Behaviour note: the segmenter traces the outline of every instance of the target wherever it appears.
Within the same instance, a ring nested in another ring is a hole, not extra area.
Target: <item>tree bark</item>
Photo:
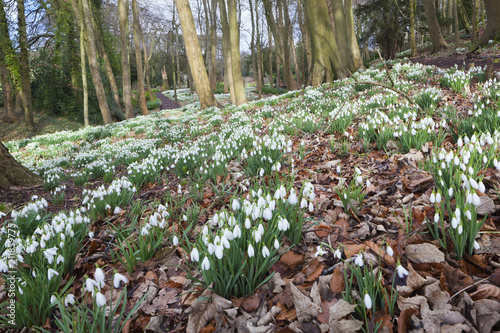
[[[272,43],[273,39],[271,30],[269,26],[268,27],[268,38],[269,58],[269,86],[272,87],[273,87],[274,82],[273,63],[273,47]]]
[[[305,4],[307,23],[311,39],[313,63],[310,78],[311,85],[316,86],[325,82],[331,82],[335,79],[341,79],[347,77],[347,71],[340,58],[328,11],[327,5],[324,0],[306,0]]]
[[[458,9],[458,0],[454,0],[454,31],[455,33],[454,38],[455,44],[455,48],[458,48],[459,46],[459,28]]]
[[[89,66],[96,93],[101,113],[105,124],[112,124],[112,118],[108,105],[104,89],[100,75],[99,67],[97,59],[95,37],[93,28],[88,0],[82,0],[81,2],[83,10],[81,10],[78,4],[77,0],[71,0],[71,4],[78,23],[83,22],[86,28],[84,32],[85,48],[86,48],[89,62]]]
[[[19,50],[20,72],[22,88],[21,95],[24,111],[24,119],[26,128],[31,132],[35,126],[33,112],[31,88],[30,75],[29,59],[27,41],[26,20],[25,13],[24,0],[17,0],[18,27],[19,31]]]
[[[304,80],[306,80],[309,75],[311,69],[312,63],[312,53],[310,39],[308,30],[306,22],[304,17],[303,10],[304,5],[303,4],[303,0],[297,0],[297,8],[299,23],[302,35],[303,48],[305,49],[306,69],[304,72]]]
[[[200,108],[204,109],[212,106],[216,106],[216,101],[213,92],[210,88],[210,85],[203,59],[190,6],[189,5],[189,0],[176,0],[178,14],[181,24],[184,42],[189,64],[190,71],[194,82],[195,88],[199,98],[200,104]]]
[[[132,0],[133,24],[134,44],[136,60],[137,68],[137,77],[139,93],[140,106],[141,114],[145,115],[149,114],[147,107],[146,97],[145,96],[144,77],[142,64],[141,47],[141,34],[138,8],[136,0]]]
[[[229,26],[229,32],[231,45],[230,49],[231,55],[232,70],[233,82],[236,104],[238,106],[247,102],[245,94],[243,81],[241,68],[240,45],[240,35],[238,22],[237,17],[237,13],[236,0],[227,0],[227,10]]]
[[[486,28],[484,32],[479,41],[479,45],[487,45],[490,40],[500,41],[500,0],[484,0],[484,7],[486,14],[487,21],[486,24]]]
[[[257,46],[257,84],[258,98],[260,99],[262,98],[263,70],[262,62],[261,41],[259,23],[259,15],[258,0],[256,2],[255,11],[256,17],[255,15],[256,20]]]
[[[120,33],[121,58],[122,76],[123,98],[125,109],[126,119],[130,119],[135,117],[132,104],[131,93],[131,88],[130,67],[128,53],[128,28],[127,30],[128,12],[124,0],[118,0],[119,21]]]
[[[210,25],[210,62],[209,79],[212,90],[217,89],[217,62],[216,58],[217,54],[217,14],[216,16],[217,8],[217,0],[212,0],[210,11],[211,22]]]
[[[0,188],[4,187],[15,186],[28,186],[39,185],[43,183],[42,178],[36,175],[23,166],[13,158],[1,141],[0,143]]]
[[[415,37],[415,0],[409,0],[409,5],[410,25],[409,27],[410,31],[410,41],[411,57],[415,57],[417,54],[417,49]]]
[[[84,25],[82,20],[80,23],[80,46],[81,74],[82,80],[83,100],[84,122],[84,126],[87,127],[89,126],[89,120],[88,97],[88,88],[86,68],[85,53],[85,40]]]
[[[162,76],[163,90],[165,91],[170,89],[169,86],[168,78],[168,74],[166,70],[166,66],[165,65],[161,71]]]
[[[151,43],[151,47],[149,55],[148,53],[145,42],[144,35],[141,28],[141,40],[143,49],[144,57],[144,75],[146,83],[146,88],[149,94],[149,95],[150,100],[153,100],[154,96],[153,95],[150,81],[149,70],[149,62],[153,48],[154,48],[155,41],[153,40]]]
[[[3,121],[7,123],[11,123],[15,121],[14,112],[13,89],[10,80],[11,73],[10,72],[6,62],[3,50],[3,45],[1,45],[2,41],[0,38],[0,79],[0,83],[2,87],[5,108],[6,114]],[[1,3],[0,1],[0,5],[4,5]],[[10,39],[8,41],[10,44]]]
[[[437,18],[436,14],[436,10],[434,0],[423,0],[424,9],[426,14],[427,22],[432,43],[432,52],[438,52],[449,47],[447,43],[444,41]]]
[[[353,7],[352,0],[346,0],[344,8],[345,12],[345,16],[347,35],[347,39],[349,51],[353,66],[353,70],[357,71],[358,69],[363,67],[363,63],[355,31],[354,22]]]
[[[219,5],[221,25],[223,34],[223,40],[222,45],[224,58],[225,72],[225,81],[227,81],[227,85],[231,96],[231,102],[236,105],[236,98],[234,88],[233,76],[232,71],[232,56],[230,51],[231,45],[229,26],[227,15],[226,5],[224,0],[219,0]]]
[[[478,22],[477,18],[478,10],[478,0],[473,0],[473,6],[472,25],[472,40],[473,44],[476,44],[478,40]]]

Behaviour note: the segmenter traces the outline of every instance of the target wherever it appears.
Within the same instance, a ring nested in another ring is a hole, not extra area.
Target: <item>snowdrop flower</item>
[[[278,250],[280,246],[279,241],[276,239],[275,238],[274,245],[275,249]]]
[[[314,210],[314,206],[312,202],[310,202],[309,205],[309,212],[311,212],[311,214]]]
[[[177,236],[174,236],[173,239],[173,245],[176,246],[179,244],[179,240]]]
[[[0,259],[0,272],[7,273],[9,270],[9,266],[8,266],[6,261],[2,259]]]
[[[479,182],[478,185],[478,189],[480,193],[485,193],[485,186],[483,182]]]
[[[453,195],[453,187],[450,187],[448,191],[449,197],[452,197]]]
[[[463,232],[463,227],[461,223],[458,227],[458,233],[460,236]]]
[[[265,258],[269,256],[270,254],[269,249],[265,246],[263,246],[262,253],[263,258]]]
[[[193,249],[190,256],[192,261],[194,261],[198,262],[199,260],[199,250],[198,252],[197,248],[193,248]]]
[[[43,252],[49,264],[51,264],[54,262],[54,258],[57,253],[57,247],[53,247],[53,248],[48,249]],[[45,245],[45,242],[44,243]]]
[[[141,236],[145,236],[149,234],[149,232],[147,228],[146,227],[142,227],[141,230]]]
[[[50,281],[54,275],[58,275],[60,274],[56,271],[50,268],[49,267],[47,274],[49,282]]]
[[[98,292],[96,296],[96,304],[100,307],[106,305],[106,297],[100,292]]]
[[[249,218],[247,217],[245,220],[245,227],[246,229],[250,229],[251,227],[251,222]]]
[[[476,206],[477,206],[481,205],[481,201],[479,197],[476,193],[473,193],[472,198],[472,203]]]
[[[458,219],[455,217],[453,217],[451,221],[451,225],[453,229],[456,229],[458,226]]]
[[[268,207],[269,208],[265,208],[263,212],[263,218],[268,221],[272,219],[272,210]]]
[[[180,194],[182,193],[182,188],[180,184],[178,184],[178,189],[177,193]]]
[[[203,261],[202,260],[202,264],[201,266],[202,270],[209,270],[210,268],[210,262],[208,258],[209,257],[205,257]]]
[[[315,257],[323,255],[327,253],[326,250],[325,252],[319,244],[317,247],[317,252],[315,253]]]
[[[122,209],[121,208],[117,206],[117,207],[114,208],[114,214],[118,214],[122,212],[124,210]]]
[[[254,249],[252,245],[250,244],[249,243],[248,251],[248,255],[249,257],[253,257],[254,255]]]
[[[434,217],[434,222],[437,223],[440,221],[440,217],[438,213],[436,213]]]
[[[408,270],[405,268],[400,264],[396,267],[396,269],[397,273],[400,279],[404,278],[404,276],[408,276],[409,274]]]
[[[55,295],[52,295],[50,299],[50,303],[52,304],[56,302],[57,299]]]
[[[303,209],[307,207],[307,200],[304,198],[303,197],[300,204],[300,208]]]
[[[119,288],[121,283],[121,282],[126,283],[128,283],[128,278],[123,275],[119,273],[115,273],[114,277],[114,281],[113,283],[115,288]]]
[[[436,201],[436,197],[435,192],[432,192],[429,199],[431,203],[435,203]]]
[[[210,243],[207,246],[209,254],[211,255],[215,252],[215,248],[214,244]]]
[[[438,192],[436,194],[435,200],[437,204],[441,203],[441,198],[442,200],[441,194],[442,193]]]
[[[364,300],[365,308],[369,310],[370,309],[372,308],[372,301],[370,295],[366,293],[364,297]]]
[[[68,294],[65,299],[64,302],[65,306],[67,307],[70,305],[68,304],[74,305],[75,301],[75,296],[72,294]]]
[[[262,167],[259,172],[259,174],[261,177],[264,176],[265,171],[264,170]]]
[[[388,255],[392,257],[394,254],[393,249],[389,246],[387,246],[386,251]]]
[[[477,241],[474,241],[474,245],[473,245],[475,250],[479,250],[480,248],[480,247]]]
[[[283,231],[285,231],[289,229],[289,222],[285,219],[281,217],[279,217],[278,226],[278,230]]]
[[[64,263],[64,258],[63,256],[59,254],[56,260],[56,264],[63,263]]]
[[[298,199],[294,189],[292,188],[290,192],[290,194],[288,198],[288,203],[292,205],[294,205],[298,203]]]
[[[334,257],[339,259],[340,260],[342,256],[341,252],[339,248],[338,247],[334,253]]]
[[[241,204],[240,203],[237,199],[233,199],[232,203],[232,207],[233,211],[236,211],[240,209],[241,208]]]
[[[364,255],[360,254],[356,257],[355,262],[355,264],[359,266],[359,267],[363,267],[364,263],[363,260],[363,256]]]
[[[105,276],[104,273],[101,268],[97,267],[95,272],[94,277],[97,284],[101,287],[103,287],[105,283],[104,280],[105,280]]]

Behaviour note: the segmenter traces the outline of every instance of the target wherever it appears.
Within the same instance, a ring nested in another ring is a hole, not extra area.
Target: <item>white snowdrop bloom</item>
[[[253,233],[254,238],[256,243],[259,243],[260,242],[262,238],[262,234],[257,230],[254,230]]]
[[[480,193],[485,193],[485,186],[483,182],[482,181],[478,183],[478,189]]]
[[[264,245],[262,249],[262,256],[265,258],[269,256],[270,254],[269,249]]]
[[[63,256],[59,254],[56,260],[56,264],[63,263],[64,263],[64,258]]]
[[[122,209],[121,208],[117,206],[117,207],[114,208],[114,214],[118,214],[122,212],[124,210]]]
[[[259,172],[259,174],[261,177],[264,176],[265,171],[264,170],[262,167]]]
[[[436,201],[436,197],[435,192],[432,192],[429,199],[431,203],[435,203]]]
[[[104,273],[101,268],[96,268],[95,275],[94,273],[94,278],[97,284],[101,287],[103,287],[105,283],[105,277]]]
[[[73,305],[74,305],[75,301],[75,296],[72,294],[68,294],[65,298],[64,303],[67,308],[70,304]]]
[[[364,255],[360,254],[356,257],[355,262],[355,264],[359,266],[360,267],[362,267],[364,265],[363,256]]]
[[[254,249],[252,245],[250,244],[249,243],[248,251],[248,255],[250,258],[254,256]]]
[[[263,210],[263,218],[268,221],[272,219],[273,213],[272,215],[272,210],[268,207]]]
[[[221,237],[221,243],[223,246],[224,247],[228,249],[230,248],[230,244],[228,238],[227,239],[225,235]],[[229,231],[231,237],[233,236],[231,232],[231,231],[228,230],[228,233]]]
[[[315,254],[315,257],[320,256],[321,256],[327,253],[326,250],[325,252],[319,244],[317,247],[317,250]]]
[[[437,223],[440,221],[440,217],[438,213],[436,213],[434,217],[434,222]]]
[[[461,137],[460,137],[457,142],[457,146],[460,147],[464,146],[463,145],[463,141]]]
[[[289,222],[285,219],[281,217],[279,217],[278,224],[278,230],[283,231],[285,231],[289,229]]]
[[[54,295],[52,295],[50,299],[50,303],[52,304],[56,302],[57,300],[56,296]]]
[[[334,253],[334,257],[339,259],[340,260],[342,256],[341,252],[339,248],[338,247]]]
[[[456,229],[458,226],[458,222],[459,222],[457,218],[455,217],[453,217],[451,221],[451,225],[453,229]]]
[[[388,245],[386,251],[388,255],[392,257],[394,254],[394,253],[393,249],[389,246]]]
[[[193,249],[190,256],[192,261],[194,261],[198,262],[199,260],[199,252],[197,248],[193,248]]]
[[[308,205],[307,200],[304,198],[303,197],[300,204],[300,208],[303,209],[307,207]]]
[[[245,220],[245,227],[246,229],[250,229],[251,227],[251,222],[249,218],[247,217]]]
[[[48,280],[50,281],[54,275],[58,275],[60,274],[56,271],[50,268],[49,268],[47,272]]]
[[[217,225],[219,221],[219,215],[216,213],[215,213],[212,219],[213,223],[213,225]]]
[[[210,262],[208,258],[209,257],[205,257],[202,262],[201,268],[203,269],[201,270],[209,270],[210,268]]]
[[[119,288],[122,281],[124,284],[128,283],[128,278],[123,275],[119,273],[115,273],[114,277],[113,284],[115,288]]]
[[[147,226],[145,226],[141,228],[141,236],[145,236],[149,234],[149,232],[147,228],[145,227]]]
[[[274,244],[275,249],[278,250],[280,246],[278,239],[275,239]]]
[[[466,217],[470,220],[472,219],[472,215],[470,211],[471,210],[467,210],[465,213]]]
[[[53,247],[48,249],[43,252],[49,264],[51,264],[54,262],[54,258],[57,253],[57,247]],[[45,245],[45,242],[44,243]]]
[[[261,216],[261,212],[262,212],[260,208],[261,207],[255,206],[254,206],[251,216],[254,221],[260,217]]]
[[[242,233],[242,232],[238,224],[237,223],[233,230],[233,234],[234,238],[240,238]]]
[[[314,206],[312,202],[309,202],[309,212],[311,212],[311,214],[314,210]]]
[[[452,197],[453,195],[453,187],[450,187],[448,191],[449,197]]]
[[[221,245],[216,245],[215,248],[215,255],[219,260],[223,258],[223,246]]]
[[[481,201],[479,197],[476,193],[473,193],[472,198],[472,202],[476,207],[480,205],[481,205]]]
[[[341,172],[341,167],[339,164],[336,168],[337,175],[338,174],[342,173]]]
[[[87,291],[92,293],[93,296],[94,292],[94,291],[96,287],[100,290],[100,286],[98,286],[97,282],[95,280],[88,278],[87,278],[85,283],[85,287]]]
[[[208,243],[207,248],[210,255],[212,255],[215,251],[215,245],[211,243]]]
[[[365,308],[369,310],[370,309],[372,308],[372,301],[370,295],[366,293],[364,296],[364,300]]]
[[[478,183],[472,178],[469,179],[469,184],[470,184],[472,188],[477,189],[478,189]]]
[[[401,279],[405,277],[403,276],[408,276],[409,274],[408,270],[405,268],[400,264],[399,264],[396,269],[398,275]]]
[[[175,236],[173,237],[173,241],[172,241],[174,246],[177,246],[179,244],[179,240],[177,236]]]
[[[463,232],[463,226],[460,224],[458,227],[458,233],[460,236]]]
[[[237,199],[233,199],[232,203],[232,207],[233,211],[236,211],[240,209],[241,208],[241,204],[240,203]]]
[[[106,298],[102,293],[98,292],[96,295],[96,304],[100,307],[105,306],[106,304]]]
[[[437,204],[441,203],[441,198],[442,200],[441,193],[439,192],[436,193],[436,197],[435,199]]]
[[[476,240],[475,240],[473,245],[475,250],[479,250],[480,248],[480,246]]]

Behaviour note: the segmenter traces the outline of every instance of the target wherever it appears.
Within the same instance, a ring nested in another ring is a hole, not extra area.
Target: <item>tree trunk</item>
[[[123,100],[125,107],[125,113],[127,120],[135,117],[132,104],[131,93],[131,88],[130,67],[128,53],[128,29],[127,31],[128,12],[124,2],[124,0],[118,0],[119,19],[120,35],[121,56],[122,78],[123,96]]]
[[[458,48],[459,46],[459,28],[458,9],[458,0],[454,0],[454,30],[455,34],[454,36],[455,48]]]
[[[477,18],[478,10],[478,0],[473,0],[473,6],[472,25],[472,40],[473,44],[476,44],[478,40],[478,22]]]
[[[259,14],[258,1],[256,1],[255,12],[256,16],[256,22],[257,44],[257,75],[258,79],[257,80],[257,84],[258,98],[261,99],[262,97],[262,92],[263,76],[262,72],[263,72],[262,60],[261,43],[260,33],[259,22]]]
[[[479,45],[487,45],[490,40],[500,41],[500,0],[484,0],[484,8],[486,12],[486,16],[487,20],[485,30],[479,41]]]
[[[329,16],[326,2],[323,0],[306,0],[305,4],[307,23],[309,30],[311,39],[313,62],[312,71],[310,77],[310,81],[313,86],[319,85],[325,82],[331,82],[335,79],[341,79],[347,77],[347,71],[340,58]]]
[[[345,17],[347,33],[347,40],[349,49],[349,53],[352,60],[353,68],[354,71],[357,71],[358,69],[363,67],[363,63],[355,31],[353,9],[352,0],[346,0],[344,8],[345,12]]]
[[[82,20],[80,23],[80,46],[81,74],[82,80],[83,100],[84,122],[84,126],[87,127],[89,126],[89,120],[88,97],[88,88],[86,68],[85,53],[85,40],[84,25]]]
[[[132,0],[133,24],[134,44],[136,60],[137,68],[137,77],[139,93],[140,106],[141,114],[145,115],[149,114],[147,107],[146,97],[145,96],[144,77],[142,64],[141,47],[140,45],[141,41],[141,34],[139,18],[139,13],[137,4],[137,0]]]
[[[29,59],[27,41],[26,22],[24,0],[17,0],[18,27],[19,31],[19,50],[20,72],[22,88],[21,94],[24,110],[24,119],[26,127],[29,131],[33,130],[35,126],[34,122],[32,100],[30,75]]]
[[[331,0],[332,4],[333,13],[335,28],[335,35],[337,46],[339,50],[349,50],[347,39],[347,29],[344,11],[343,0]],[[341,52],[342,61],[352,73],[356,70],[353,63],[352,59],[349,55],[349,52]]]
[[[2,88],[4,100],[5,110],[6,108],[6,114],[3,121],[7,123],[12,123],[15,119],[14,114],[13,97],[13,93],[9,78],[10,74],[8,69],[2,59],[3,56],[0,49],[0,81]]]
[[[234,85],[233,79],[232,68],[232,62],[230,49],[231,45],[229,27],[227,16],[227,12],[225,2],[224,0],[219,0],[219,5],[221,25],[222,29],[223,37],[222,45],[224,58],[225,90],[226,92],[226,84],[231,96],[231,102],[236,105],[236,98],[233,85]]]
[[[273,62],[273,54],[272,37],[272,33],[270,28],[268,25],[268,30],[269,58],[269,86],[272,87],[273,87],[274,83]]]
[[[306,56],[306,68],[307,68],[304,72],[304,80],[308,77],[311,69],[312,63],[312,53],[310,40],[309,33],[305,19],[303,13],[303,0],[297,0],[297,7],[299,23],[302,35],[303,48],[304,48]]]
[[[438,52],[449,47],[448,44],[444,41],[437,18],[436,14],[436,10],[434,0],[423,0],[423,3],[426,15],[429,31],[431,37],[432,45],[432,52]]]
[[[0,143],[0,188],[4,187],[15,186],[28,186],[39,185],[43,183],[42,178],[36,175],[23,166],[13,158],[1,141]]]
[[[166,70],[166,66],[164,66],[162,70],[161,70],[163,86],[163,91],[169,90],[170,89],[169,87],[168,78],[168,74]]]
[[[247,102],[245,94],[243,81],[241,68],[240,47],[240,35],[238,22],[237,17],[237,13],[236,0],[227,0],[227,9],[229,28],[231,60],[232,66],[232,72],[234,92],[236,101],[236,105],[238,106]]]
[[[141,40],[143,49],[144,57],[144,75],[146,83],[146,88],[149,94],[150,101],[151,99],[152,101],[154,97],[152,91],[149,74],[149,62],[151,55],[151,53],[154,47],[154,41],[151,42],[151,47],[149,56],[148,53],[145,42],[144,35],[141,28]]]
[[[181,23],[184,42],[189,64],[190,71],[192,75],[197,94],[200,102],[200,108],[204,109],[212,106],[216,106],[216,101],[213,92],[210,88],[210,85],[203,59],[190,6],[189,5],[189,0],[176,0],[178,14]]]
[[[415,0],[409,0],[409,8],[410,24],[409,28],[410,30],[410,41],[411,57],[415,57],[417,54],[417,49],[415,37]]]
[[[76,0],[70,0],[78,23],[83,22],[85,27],[84,34],[85,45],[89,62],[89,66],[96,93],[101,113],[105,124],[111,124],[112,120],[100,74],[99,67],[97,59],[95,37],[93,28],[88,0],[81,0],[81,10]]]
[[[217,52],[217,14],[216,16],[217,10],[217,0],[212,0],[210,11],[211,22],[210,27],[210,69],[209,78],[211,87],[213,90],[217,89],[217,58],[216,60]]]
[[[251,19],[251,30],[252,28],[251,37],[251,43],[250,47],[251,51],[252,67],[253,74],[254,76],[254,81],[256,84],[258,80],[257,69],[257,57],[255,49],[255,23],[253,7],[252,0],[249,0],[249,7]]]

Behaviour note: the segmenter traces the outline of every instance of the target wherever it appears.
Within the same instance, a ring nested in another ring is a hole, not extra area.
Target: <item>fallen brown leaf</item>
[[[304,255],[294,253],[293,251],[288,251],[281,256],[280,261],[280,262],[284,263],[290,268],[294,268],[304,263]]]
[[[495,298],[500,300],[500,288],[494,285],[490,284],[484,284],[479,286],[475,292],[471,293],[470,294],[471,298],[476,301],[477,300],[489,298]]]

